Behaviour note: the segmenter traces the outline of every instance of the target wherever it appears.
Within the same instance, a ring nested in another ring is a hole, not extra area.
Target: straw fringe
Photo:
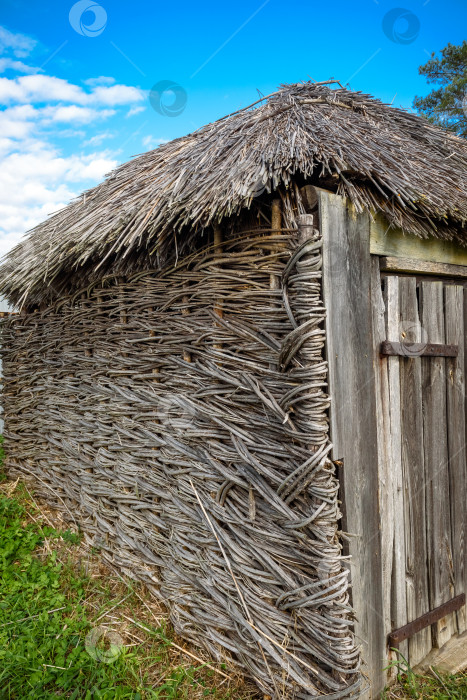
[[[33,230],[29,237],[9,254],[0,270],[0,291],[14,303],[39,304],[65,293],[65,281],[76,276],[76,286],[92,282],[92,274],[131,273],[136,259],[147,266],[161,266],[167,258],[186,253],[190,246],[201,246],[203,232],[216,223],[237,216],[244,208],[255,207],[262,187],[269,193],[292,188],[294,182],[318,184],[350,198],[358,210],[381,211],[391,224],[424,238],[432,236],[467,244],[463,228],[467,219],[467,142],[430,124],[423,118],[389,106],[364,94],[322,84],[305,83],[285,86],[264,100],[138,157],[116,169],[105,181]]]

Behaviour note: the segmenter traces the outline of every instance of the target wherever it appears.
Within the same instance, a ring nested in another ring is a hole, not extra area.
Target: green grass
[[[68,698],[72,700],[169,699],[191,700],[208,697],[218,700],[250,700],[257,696],[255,691],[243,684],[239,676],[226,679],[225,674],[232,676],[232,669],[211,661],[211,669],[201,659],[197,662],[176,647],[175,637],[163,614],[143,588],[125,581],[116,574],[102,568],[98,556],[85,555],[78,533],[54,528],[45,522],[42,512],[33,497],[21,484],[9,488],[6,482],[0,492],[0,700]],[[115,630],[119,637],[115,640],[108,631],[94,643],[87,636],[94,628]]]
[[[427,674],[416,674],[401,654],[399,659],[390,665],[397,669],[397,682],[385,690],[382,695],[382,700],[404,700],[408,699],[425,700],[467,700],[467,673],[448,674],[432,669]]]

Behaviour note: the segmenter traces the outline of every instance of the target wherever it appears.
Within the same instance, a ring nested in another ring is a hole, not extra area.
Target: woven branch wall
[[[320,242],[311,238],[299,245],[298,234],[249,234],[193,256],[165,273],[145,272],[126,280],[109,279],[42,312],[15,317],[3,323],[4,398],[8,469],[33,478],[36,491],[78,520],[89,541],[101,547],[104,557],[129,575],[145,581],[168,606],[176,631],[218,657],[226,651],[274,698],[357,697],[360,682],[358,653],[350,628],[352,615],[348,602],[348,571],[343,565],[337,533],[337,484],[329,452],[323,321]]]

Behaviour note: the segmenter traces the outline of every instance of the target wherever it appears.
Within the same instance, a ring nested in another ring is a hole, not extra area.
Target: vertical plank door
[[[448,441],[446,395],[446,359],[442,357],[422,357],[424,458],[425,470],[427,551],[430,609],[434,609],[453,597],[453,563],[451,535],[450,488],[448,461]],[[428,342],[445,344],[444,309],[444,286],[442,281],[423,281],[421,285],[421,314],[422,326]],[[455,613],[446,616],[432,626],[434,644],[438,647],[443,646],[451,637],[456,629]]]
[[[391,628],[403,627],[407,622],[405,534],[409,524],[406,520],[402,462],[402,436],[401,369],[406,359],[395,356],[387,357],[388,372],[390,431],[389,435],[390,447],[389,451],[390,459],[389,469],[392,477],[390,482],[393,518],[391,577],[385,583],[390,589]],[[400,291],[401,281],[398,276],[391,276],[385,279],[386,339],[396,342],[401,341],[401,328],[400,309],[402,301]],[[409,643],[405,642],[400,645],[400,652],[406,657]]]
[[[411,352],[411,343],[422,343],[424,334],[420,323],[416,279],[412,277],[399,277],[400,319],[400,341],[406,350],[406,356],[400,359],[401,448],[402,456],[403,488],[405,531],[404,535],[405,555],[405,573],[407,616],[407,621],[411,621],[424,614],[430,609],[428,586],[426,526],[426,502],[422,402],[422,358]],[[412,666],[418,664],[431,650],[431,629],[427,627],[416,634],[408,640],[408,658]]]

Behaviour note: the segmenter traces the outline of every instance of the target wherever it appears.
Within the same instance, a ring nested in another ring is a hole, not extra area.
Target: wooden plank
[[[435,649],[427,656],[419,666],[414,669],[416,673],[422,674],[430,670],[430,666],[444,673],[455,674],[467,670],[467,632],[459,636],[453,637],[445,646],[442,651]]]
[[[329,391],[332,398],[330,413],[331,439],[334,444],[333,459],[342,461],[346,511],[346,521],[342,527],[351,534],[349,545],[351,562],[352,599],[357,618],[356,633],[362,645],[363,669],[370,679],[372,696],[376,697],[384,686],[385,676],[383,669],[386,660],[382,598],[380,524],[378,501],[377,439],[375,385],[373,361],[371,292],[370,288],[369,217],[367,213],[357,214],[354,208],[344,198],[317,188],[320,225],[323,238],[323,295],[327,312],[326,327],[326,345],[329,373]]]
[[[428,589],[424,463],[421,358],[413,356],[400,361],[401,448],[405,530],[405,572],[407,621],[412,621],[427,612],[430,608]],[[400,302],[400,334],[407,343],[422,341],[422,332],[419,316],[416,281],[413,277],[399,278]],[[419,663],[431,650],[431,628],[419,632],[408,640],[408,660],[411,665]]]
[[[385,638],[393,628],[391,616],[391,604],[394,534],[394,511],[391,427],[390,422],[390,413],[388,357],[380,355],[379,348],[382,341],[387,335],[385,313],[385,305],[381,285],[381,279],[378,256],[372,256],[371,265],[372,269],[371,276],[372,287],[371,292],[373,315],[373,337],[377,415],[378,473],[378,492],[381,528],[381,556],[383,611],[383,626]],[[387,670],[388,681],[396,676],[396,668]]]
[[[391,630],[407,623],[406,585],[405,580],[405,521],[402,464],[401,443],[400,369],[400,359],[396,356],[389,356],[388,361],[389,392],[390,434],[391,451],[392,491],[394,523],[394,531],[393,560],[391,578],[389,582],[391,593],[390,607],[391,613]],[[400,339],[400,327],[399,310],[400,304],[399,281],[398,276],[385,279],[386,330],[387,338],[396,340]],[[408,647],[406,642],[401,650],[406,658]]]
[[[453,597],[452,577],[451,524],[449,498],[449,481],[448,458],[446,402],[446,360],[442,358],[421,358],[422,366],[424,427],[423,425],[426,493],[427,548],[428,558],[430,609],[436,608]],[[430,342],[445,343],[443,282],[421,282],[422,325]],[[433,625],[434,643],[439,647],[443,646],[453,634],[456,626],[455,618],[452,613]]]
[[[382,341],[380,348],[381,354],[388,355],[408,357],[421,356],[448,357],[457,357],[458,353],[458,345],[448,344],[439,344],[419,342],[409,342],[405,340],[402,342]]]
[[[371,222],[370,233],[370,252],[375,255],[397,257],[465,266],[467,265],[467,249],[461,247],[455,243],[434,238],[422,239],[412,234],[405,233],[402,229],[390,228],[387,222],[382,215],[377,215]]]
[[[380,268],[382,271],[421,274],[453,278],[467,278],[467,266],[450,264],[413,259],[398,257],[383,257],[380,258]]]
[[[447,342],[459,344],[459,353],[456,359],[446,360],[447,384],[447,414],[448,438],[450,494],[452,533],[452,544],[454,575],[454,588],[455,594],[465,593],[466,559],[467,555],[466,544],[467,478],[466,470],[465,415],[465,388],[464,365],[465,358],[464,299],[464,288],[460,286],[446,286],[444,290],[445,298],[445,333]],[[467,628],[466,611],[464,606],[457,614],[458,632],[463,633]]]

